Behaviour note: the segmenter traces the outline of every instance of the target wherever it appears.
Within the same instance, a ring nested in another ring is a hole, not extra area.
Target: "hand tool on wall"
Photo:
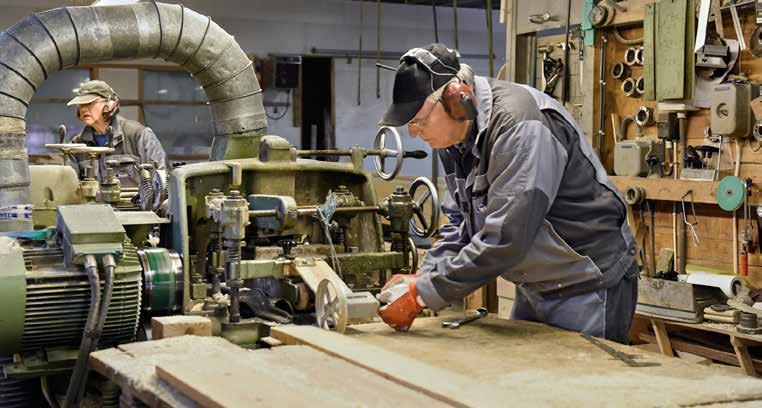
[[[683,221],[684,225],[690,230],[694,247],[698,247],[700,241],[694,227],[699,224],[698,218],[697,218],[692,194],[692,190],[688,190],[681,198]],[[683,257],[683,259],[687,259],[687,249],[685,243],[685,239],[683,239],[683,245],[681,245],[681,253],[679,256]],[[691,216],[690,221],[686,210],[686,197],[690,200]]]
[[[751,193],[752,179],[748,178],[744,181],[744,190],[745,192],[743,197],[744,217],[744,227],[742,235],[742,244],[740,260],[740,276],[748,276],[748,253],[753,243],[752,238],[751,213],[749,199]]]
[[[757,227],[757,231],[758,243],[762,243],[762,206],[758,206],[755,211],[756,215]]]
[[[607,37],[604,33],[601,36],[601,56],[599,70],[599,117],[598,140],[598,155],[602,162],[604,161],[605,135],[605,91],[606,83],[605,79],[606,69],[606,61]]]
[[[655,208],[653,200],[646,200],[646,204],[649,214],[649,261],[650,259],[649,268],[649,273],[653,276],[656,272],[655,243]]]
[[[753,56],[758,57],[762,56],[762,1],[757,0],[754,2],[755,6],[755,19],[756,27],[750,37],[750,42],[751,52]]]
[[[476,314],[472,316],[467,317],[463,319],[454,321],[446,321],[442,323],[442,328],[457,329],[461,326],[465,325],[488,315],[488,309],[481,307],[476,310]]]
[[[734,215],[734,221],[733,225],[734,231],[734,235],[736,235],[736,226],[735,217],[736,211],[745,203],[746,187],[745,182],[738,177],[734,176],[727,176],[722,179],[717,188],[716,195],[717,202],[721,209],[730,212]],[[741,274],[740,265],[738,265],[739,260],[736,243],[737,237],[734,237],[734,248],[733,252],[734,268],[734,272]]]
[[[548,57],[543,59],[543,76],[545,84],[543,92],[549,95],[553,94],[564,70],[565,65],[561,59],[556,59]]]
[[[746,50],[747,46],[745,40],[742,27],[742,24],[739,18],[737,10],[737,5],[734,4],[730,7],[731,15],[734,26],[736,37],[738,41],[740,46],[740,50]]]

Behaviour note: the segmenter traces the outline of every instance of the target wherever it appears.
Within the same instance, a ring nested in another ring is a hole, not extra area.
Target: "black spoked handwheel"
[[[427,177],[419,177],[412,182],[409,193],[415,203],[414,214],[410,221],[410,227],[414,235],[423,238],[430,237],[437,230],[439,222],[440,208],[438,196],[435,186]],[[424,209],[428,204],[430,207],[430,216],[427,220],[424,213]],[[416,198],[416,194],[421,187],[424,187],[423,194]]]

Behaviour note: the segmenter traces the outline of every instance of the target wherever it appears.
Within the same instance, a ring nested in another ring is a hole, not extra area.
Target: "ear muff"
[[[116,94],[112,94],[107,100],[102,111],[103,116],[106,120],[110,120],[119,110],[119,102],[118,98]]]
[[[473,120],[477,117],[476,99],[475,95],[471,87],[463,81],[459,80],[455,80],[446,85],[442,95],[442,103],[445,110],[453,119],[460,120]]]

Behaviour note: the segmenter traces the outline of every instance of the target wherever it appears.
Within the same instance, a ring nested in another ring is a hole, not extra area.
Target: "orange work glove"
[[[383,321],[393,328],[398,331],[406,331],[409,329],[417,315],[423,308],[423,303],[418,296],[415,284],[415,280],[416,276],[411,274],[406,275],[398,274],[392,277],[386,284],[377,296],[378,300],[384,305],[379,310],[379,314]]]

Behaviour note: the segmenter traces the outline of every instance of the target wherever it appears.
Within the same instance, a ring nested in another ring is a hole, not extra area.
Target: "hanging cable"
[[[438,22],[436,10],[436,1],[432,0],[431,4],[432,4],[433,19],[434,27],[435,39],[435,43],[439,43],[438,30]]]
[[[380,69],[381,41],[381,0],[377,0],[376,3],[376,94],[377,98],[381,98],[380,85]]]
[[[359,55],[362,55],[363,49],[362,45],[362,41],[364,26],[364,0],[360,0],[360,19],[359,42]],[[358,69],[357,95],[357,106],[361,105],[361,98],[362,62],[362,58],[357,57]]]
[[[488,41],[488,51],[489,73],[489,77],[494,78],[494,62],[493,47],[492,14],[492,0],[486,0],[486,17],[487,21]]]
[[[458,15],[457,0],[453,0],[453,7],[452,5],[453,10],[454,32],[454,40],[455,50],[459,49],[458,36]]]

